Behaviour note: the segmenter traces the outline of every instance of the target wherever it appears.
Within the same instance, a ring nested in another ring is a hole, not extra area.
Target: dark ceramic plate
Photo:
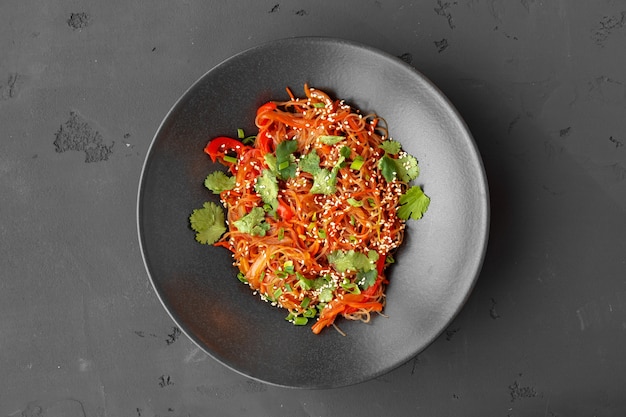
[[[388,372],[423,350],[443,331],[465,303],[478,275],[486,247],[488,224],[488,190],[480,156],[467,127],[445,97],[419,73],[399,59],[369,47],[342,40],[322,38],[294,38],[267,43],[236,55],[206,73],[177,101],[158,129],[145,160],[138,195],[138,232],[145,265],[160,300],[180,329],[209,355],[230,368],[255,379],[280,386],[307,388],[329,388],[359,383]],[[218,201],[202,184],[207,174],[218,168],[202,151],[209,138],[219,135],[235,135],[238,127],[253,133],[255,108],[271,99],[286,99],[285,86],[301,96],[304,83],[325,90],[366,112],[374,111],[388,121],[391,136],[420,161],[421,174],[417,181],[431,198],[431,206],[422,221],[409,221],[406,237],[389,274],[385,317],[377,316],[368,324],[340,319],[337,323],[348,336],[342,336],[331,327],[316,336],[306,327],[294,326],[283,319],[287,313],[264,302],[238,281],[229,251],[196,243],[187,221],[192,210],[208,200]]]

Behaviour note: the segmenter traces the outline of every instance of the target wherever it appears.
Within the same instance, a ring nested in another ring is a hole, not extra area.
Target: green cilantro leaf
[[[379,146],[382,149],[387,153],[392,155],[396,155],[400,152],[401,146],[400,142],[390,139],[382,142]]]
[[[264,169],[261,175],[257,177],[255,185],[255,191],[260,195],[263,202],[270,205],[275,210],[278,206],[278,199],[277,201],[279,187],[277,179],[274,173],[268,169]]]
[[[196,233],[196,240],[203,244],[212,244],[218,241],[222,234],[226,232],[225,218],[224,213],[221,207],[215,203],[211,202],[205,202],[202,208],[193,210],[189,218],[191,227]]]
[[[314,178],[314,181],[310,191],[313,194],[324,194],[326,195],[333,194],[336,190],[337,175],[345,160],[345,156],[341,155],[337,162],[330,171],[325,168],[321,168],[313,174]]]
[[[408,182],[418,177],[419,175],[419,171],[418,162],[416,158],[411,155],[407,153],[403,152],[402,155],[395,160],[398,175],[401,181]]]
[[[278,176],[282,179],[286,179],[295,177],[296,169],[294,152],[297,150],[297,140],[287,140],[279,143],[276,148],[276,165]]]
[[[328,262],[334,266],[337,271],[341,273],[349,270],[352,271],[359,271],[366,272],[375,268],[375,262],[366,254],[352,250],[347,251],[337,250],[332,252],[328,256]]]
[[[345,136],[326,135],[318,136],[318,140],[322,143],[328,145],[333,145],[345,140]]]
[[[385,154],[381,158],[378,163],[378,167],[385,179],[389,182],[393,181],[396,177],[397,171],[396,163],[394,159]]]
[[[254,207],[249,213],[237,220],[232,223],[239,231],[250,234],[254,236],[264,236],[270,227],[269,223],[265,222],[265,211],[260,207]]]
[[[206,177],[204,183],[205,187],[212,191],[215,194],[219,194],[223,191],[230,190],[234,188],[236,183],[236,179],[234,176],[230,176],[221,171],[214,171]]]
[[[301,156],[300,160],[298,165],[301,171],[314,175],[321,170],[320,165],[320,158],[314,148],[311,152]]]
[[[329,288],[323,288],[320,293],[317,299],[321,302],[330,302],[333,298],[333,289]]]
[[[358,272],[357,275],[357,283],[361,290],[365,290],[375,283],[378,276],[378,273],[376,269],[371,269],[373,270]]]
[[[424,194],[422,189],[418,186],[413,186],[406,191],[406,193],[401,196],[399,200],[400,205],[397,211],[398,217],[407,221],[410,218],[416,220],[420,219],[427,210],[430,203],[430,198]]]
[[[276,148],[276,155],[278,163],[284,160],[297,149],[297,140],[286,140],[279,143]]]
[[[313,174],[313,184],[310,190],[311,194],[322,194],[326,195],[333,194],[336,190],[336,172],[329,171],[328,169],[324,169],[320,168],[320,170]]]
[[[418,177],[419,173],[419,169],[417,159],[408,153],[403,152],[401,156],[397,158],[392,158],[387,153],[378,161],[378,167],[388,183],[392,181],[397,177],[404,182],[408,182]]]

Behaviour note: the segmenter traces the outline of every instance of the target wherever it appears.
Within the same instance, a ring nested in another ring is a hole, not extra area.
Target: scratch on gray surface
[[[532,398],[538,396],[537,392],[535,388],[531,386],[521,386],[517,380],[511,385],[509,387],[509,392],[511,399],[511,403],[521,398]]]
[[[507,133],[510,135],[513,129],[520,120],[522,116],[518,115],[509,123],[507,130]]]
[[[528,12],[530,12],[530,9],[531,5],[536,1],[534,0],[520,0],[522,5],[526,10]]]
[[[0,100],[5,101],[14,98],[18,95],[19,89],[21,82],[21,76],[17,72],[13,72],[8,74],[6,81],[0,85]]]
[[[158,379],[159,382],[158,383],[159,387],[163,388],[174,385],[174,383],[170,375],[161,375]]]
[[[397,57],[399,58],[408,64],[412,64],[413,60],[413,56],[411,53],[407,52]]]
[[[597,25],[592,31],[591,37],[594,42],[599,46],[603,47],[606,41],[607,41],[614,31],[621,29],[626,25],[626,11],[623,11],[616,14],[609,16],[604,16]]]
[[[439,41],[434,41],[434,43],[437,49],[437,52],[440,53],[447,49],[449,45],[448,40],[445,38],[444,38]]]
[[[460,329],[458,328],[454,329],[450,329],[446,330],[445,335],[446,333],[446,339],[447,341],[451,341],[454,336]]]
[[[207,360],[208,356],[198,347],[194,347],[185,357],[183,361],[185,362],[183,363],[195,363]]]
[[[557,156],[561,155],[564,151],[564,146],[560,143],[552,139],[544,141],[544,149],[546,156],[549,161],[553,161],[557,159]]]
[[[494,298],[491,298],[491,306],[489,312],[491,318],[495,320],[500,318],[500,316],[496,311],[495,307],[497,303],[496,302]]]
[[[177,327],[172,327],[172,332],[168,334],[168,338],[166,340],[166,344],[169,345],[173,344],[182,334],[181,330]]]
[[[579,322],[580,331],[588,331],[589,329],[601,327],[606,328],[607,326],[618,327],[621,331],[626,327],[626,323],[622,319],[626,309],[623,302],[625,294],[621,292],[609,297],[604,297],[590,301],[579,308],[575,312]]]
[[[614,78],[601,75],[596,77],[587,83],[588,87],[587,93],[590,100],[595,100],[612,104],[623,105],[626,98],[626,87],[623,82]]]
[[[588,162],[587,167],[589,172],[590,172],[599,180],[603,183],[608,184],[614,184],[619,183],[626,180],[626,167],[622,164],[618,162],[611,164],[606,165],[594,164],[592,166],[592,162]]]
[[[610,142],[614,144],[616,148],[619,148],[624,146],[624,142],[623,141],[616,138],[612,136],[610,136],[609,139]]]
[[[72,111],[69,118],[65,123],[61,125],[55,136],[54,144],[56,152],[60,153],[68,151],[81,151],[85,153],[85,163],[106,161],[113,151],[114,141],[109,145],[105,144],[102,135],[96,130],[81,116],[77,112]]]
[[[48,402],[33,401],[27,404],[26,408],[20,412],[21,417],[86,417],[86,414],[84,406],[82,402],[75,399],[69,398],[61,400],[47,403]],[[11,415],[18,415],[19,410]]]
[[[449,9],[452,5],[456,5],[458,2],[444,2],[441,0],[437,0],[437,7],[434,8],[435,13],[440,16],[445,17],[451,30],[455,28],[452,14],[450,13]]]
[[[420,362],[419,355],[417,356],[415,356],[412,361],[411,375],[414,375],[416,371],[416,369]]]
[[[73,30],[80,30],[87,27],[91,22],[91,17],[88,13],[82,12],[77,13],[71,13],[67,21],[67,25]]]

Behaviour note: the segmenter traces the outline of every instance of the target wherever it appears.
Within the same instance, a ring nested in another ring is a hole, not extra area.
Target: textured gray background
[[[476,0],[376,1],[362,0],[149,1],[3,0],[0,9],[0,416],[48,417],[123,416],[127,417],[409,415],[440,416],[623,416],[626,412],[626,118],[626,2],[607,0]],[[137,186],[144,157],[157,127],[175,100],[204,72],[237,52],[269,40],[300,35],[334,36],[362,42],[403,58],[435,82],[465,117],[485,161],[492,199],[492,226],[488,251],[481,277],[465,308],[436,342],[408,363],[370,382],[336,390],[287,390],[243,378],[205,355],[175,328],[150,286],[138,246],[135,215]]]

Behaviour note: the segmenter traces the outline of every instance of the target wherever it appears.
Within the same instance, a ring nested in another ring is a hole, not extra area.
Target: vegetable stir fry
[[[296,325],[305,325],[313,320],[312,331],[317,334],[334,323],[337,317],[369,322],[372,312],[382,312],[385,303],[386,267],[394,262],[393,253],[402,242],[407,219],[420,219],[431,203],[420,186],[411,184],[419,175],[418,162],[415,157],[403,151],[400,143],[390,138],[384,121],[374,114],[364,115],[341,100],[333,99],[323,91],[304,85],[305,98],[296,98],[288,88],[290,100],[283,102],[268,102],[258,108],[255,121],[259,132],[247,138],[240,129],[236,138],[222,136],[211,139],[204,150],[214,162],[221,162],[228,169],[210,173],[203,184],[219,197],[223,207],[209,201],[190,215],[190,222],[198,242],[224,247],[232,252],[239,279],[264,300],[288,311],[286,319]]]

